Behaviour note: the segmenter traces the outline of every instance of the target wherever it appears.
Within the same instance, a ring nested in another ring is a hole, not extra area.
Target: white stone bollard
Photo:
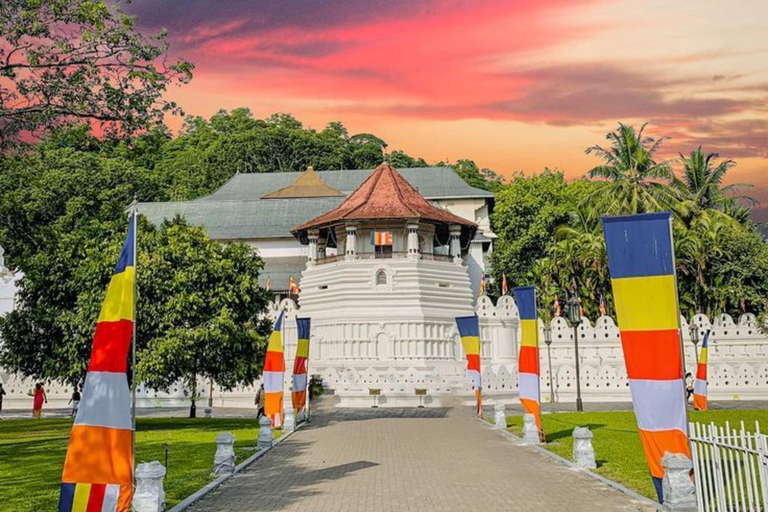
[[[204,417],[207,418],[213,418],[213,409],[210,407],[208,407],[204,409]]]
[[[588,427],[576,427],[573,432],[573,461],[575,466],[580,469],[596,469],[595,452],[592,443],[593,434]]]
[[[222,433],[217,436],[216,441],[217,448],[214,459],[213,474],[229,474],[234,473],[236,456],[234,449],[235,436],[229,433]]]
[[[153,462],[139,464],[135,469],[136,487],[132,502],[133,512],[163,512],[165,509],[165,495],[163,487],[163,480],[166,473],[166,469],[159,461],[151,461]]]
[[[494,406],[494,429],[506,429],[507,427],[506,413],[504,404],[500,402],[496,402]]]
[[[282,427],[284,433],[288,433],[295,430],[295,418],[293,409],[290,407],[285,410],[284,422]]]
[[[662,482],[663,501],[664,509],[677,512],[695,512],[697,508],[696,493],[695,486],[691,478],[690,474],[693,467],[692,461],[684,454],[680,453],[671,453],[667,452],[662,458],[661,463],[665,470],[665,475]]]
[[[524,414],[523,439],[522,444],[539,444],[541,443],[539,431],[536,423],[535,416],[529,413]]]
[[[259,422],[260,427],[258,437],[258,449],[265,449],[273,447],[273,436],[272,432],[271,421],[269,417],[263,416]]]

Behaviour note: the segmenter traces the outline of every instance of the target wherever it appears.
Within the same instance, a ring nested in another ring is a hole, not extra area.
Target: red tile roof
[[[456,224],[469,227],[476,227],[474,223],[435,206],[429,202],[389,164],[383,162],[356,190],[351,193],[343,203],[336,208],[290,230],[294,234],[313,228],[319,228],[349,221],[407,219],[416,219],[441,224]]]

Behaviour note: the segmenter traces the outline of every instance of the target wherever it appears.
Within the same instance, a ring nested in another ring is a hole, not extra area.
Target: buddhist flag
[[[705,411],[708,409],[707,386],[707,374],[708,352],[708,339],[712,330],[707,330],[703,338],[702,346],[699,355],[696,376],[694,382],[693,405],[695,410]]]
[[[463,348],[467,358],[467,376],[471,382],[475,392],[476,402],[476,413],[478,417],[482,417],[481,371],[480,362],[481,344],[479,334],[479,324],[477,314],[472,316],[456,317],[456,322],[461,339]]]
[[[540,395],[539,341],[539,335],[535,286],[517,287],[513,289],[520,316],[521,336],[520,351],[518,361],[519,385],[519,397],[526,413],[534,414],[541,439],[544,442],[544,434],[541,423]]]
[[[481,296],[486,294],[486,287],[485,275],[481,276],[479,292],[478,296]]]
[[[599,309],[601,316],[607,316],[607,309],[605,300],[603,294],[600,295]]]
[[[134,326],[135,257],[136,213],[131,216],[128,233],[110,282],[96,325],[89,365],[82,391],[82,399],[72,428],[63,471],[58,512],[129,512],[132,496],[133,466],[133,423],[131,411],[131,398],[127,377],[127,364]]]
[[[663,502],[662,481],[664,474],[661,459],[665,452],[682,453],[690,458],[687,430],[686,400],[679,330],[679,317],[670,212],[617,217],[603,217],[603,225],[615,306],[634,409],[645,454],[660,502]]]
[[[281,312],[276,322],[269,339],[263,371],[263,380],[265,396],[265,414],[271,419],[273,427],[278,427],[282,425],[283,419],[283,396],[285,365],[284,356],[284,352],[281,333],[284,316],[284,312]]]
[[[292,404],[297,416],[300,414],[305,407],[307,400],[307,365],[309,353],[309,346],[311,318],[297,318],[298,341],[293,369],[292,382]]]
[[[292,295],[298,295],[300,291],[300,290],[296,282],[293,277],[294,276],[290,276],[289,283],[289,294]]]
[[[503,273],[502,286],[502,295],[506,295],[508,291],[508,286],[507,282],[506,273]]]
[[[393,237],[391,232],[379,231],[371,231],[371,239],[372,245],[381,246],[393,246]]]
[[[561,312],[561,308],[558,296],[556,294],[553,303],[553,316],[556,317],[560,317],[562,313]]]

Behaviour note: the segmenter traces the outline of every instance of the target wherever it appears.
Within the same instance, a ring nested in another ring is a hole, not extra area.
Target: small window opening
[[[379,285],[386,285],[387,283],[387,275],[385,271],[383,270],[379,270],[376,275],[376,284]]]

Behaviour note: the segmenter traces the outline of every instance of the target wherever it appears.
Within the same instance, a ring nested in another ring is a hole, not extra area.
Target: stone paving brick
[[[326,406],[317,408],[311,423],[192,508],[194,512],[300,511],[307,512],[526,511],[563,511],[574,512],[615,511],[651,511],[655,508],[627,496],[601,483],[560,465],[533,450],[515,445],[498,433],[486,428],[471,417],[468,408],[348,410],[332,409]]]

